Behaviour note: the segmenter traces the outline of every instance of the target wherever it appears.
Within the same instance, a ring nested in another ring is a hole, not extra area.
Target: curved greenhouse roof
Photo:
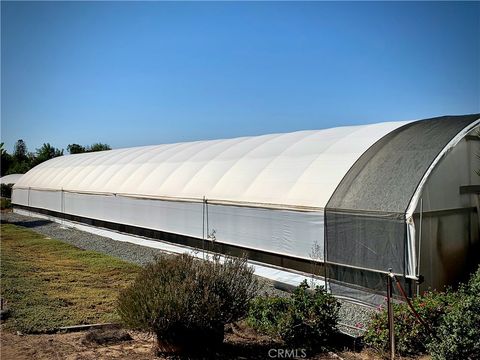
[[[0,178],[0,183],[3,184],[16,184],[24,174],[9,174],[11,175],[6,175]]]
[[[204,199],[241,203],[268,204],[282,206],[323,208],[341,180],[359,157],[379,139],[408,122],[387,122],[377,124],[336,128],[230,139],[171,144],[123,149],[58,157],[41,164],[30,171],[17,183],[17,187],[29,187],[39,189],[53,189],[78,192],[111,193],[148,197],[160,197],[182,199]]]

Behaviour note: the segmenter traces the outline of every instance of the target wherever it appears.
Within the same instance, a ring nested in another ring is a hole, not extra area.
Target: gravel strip
[[[353,336],[358,337],[363,335],[369,322],[371,317],[376,310],[374,308],[370,308],[366,306],[360,305],[341,299],[339,300],[341,307],[339,313],[339,321],[340,323],[338,327],[341,331]]]
[[[8,223],[28,228],[47,237],[56,239],[82,249],[95,251],[125,260],[140,265],[144,265],[153,260],[156,255],[163,253],[160,249],[151,248],[126,242],[118,241],[105,237],[78,230],[44,219],[29,217],[11,212],[1,212],[1,223]],[[347,326],[339,325],[339,329],[344,332],[356,337],[362,335],[371,315],[376,310],[370,308],[343,300],[339,300],[341,304],[340,314],[340,324],[346,324]],[[265,295],[287,296],[285,292],[278,289],[273,286],[273,281],[263,278],[259,278],[261,284],[260,295]]]
[[[71,228],[48,220],[30,217],[25,216],[11,212],[7,213],[2,212],[0,221],[28,228],[47,237],[57,239],[82,249],[95,251],[125,260],[140,265],[144,265],[153,260],[154,256],[161,253],[159,249],[150,248],[126,242],[117,241],[112,239]]]

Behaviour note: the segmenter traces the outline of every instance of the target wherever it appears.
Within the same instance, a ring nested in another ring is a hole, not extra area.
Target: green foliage
[[[321,287],[316,287],[312,292],[305,280],[295,290],[290,298],[273,297],[256,299],[250,307],[247,323],[257,330],[281,338],[288,346],[303,347],[314,349],[324,349],[329,341],[335,333],[338,320],[338,313],[340,305],[336,299]]]
[[[406,303],[393,304],[394,313],[395,335],[396,352],[402,356],[415,355],[426,353],[426,346],[432,340],[432,335],[415,317],[411,310]],[[412,304],[415,309],[431,329],[435,329],[439,325],[441,318],[455,299],[455,294],[450,292],[437,292],[431,291],[413,299]],[[386,307],[373,316],[367,328],[364,338],[365,343],[380,352],[385,352],[389,350],[388,323],[388,313]]]
[[[111,150],[111,147],[107,144],[99,143],[95,143],[90,146],[85,146],[87,147],[77,144],[70,144],[67,146],[67,150],[68,150],[70,154],[76,154],[88,152],[95,152],[100,151]]]
[[[437,335],[428,346],[433,359],[437,360],[464,359],[476,360],[480,359],[480,266],[477,271],[471,278],[468,284],[461,287],[459,291],[459,299],[445,315],[436,331]]]
[[[75,154],[82,153],[86,152],[86,148],[85,147],[78,144],[69,144],[67,147],[67,151],[71,154]]]
[[[308,286],[305,280],[300,286],[295,289],[293,296],[293,305],[287,315],[283,328],[280,333],[283,340],[288,344],[295,346],[305,346],[308,348],[325,347],[328,341],[335,332],[336,327],[338,320],[338,311],[340,306],[336,299],[325,291],[322,287],[316,287],[313,292],[308,291]]]
[[[0,171],[0,176],[2,176],[6,175],[13,161],[12,157],[4,148],[4,142],[0,143],[0,154],[1,158]]]
[[[98,143],[94,143],[89,147],[87,148],[87,152],[95,152],[100,151],[111,150],[111,148],[108,144]]]
[[[2,198],[4,197],[0,198],[0,209],[8,209],[12,207],[11,200],[6,198]]]
[[[3,168],[4,164],[2,164],[2,173],[7,174],[13,174],[18,173],[22,174],[28,171],[32,166],[32,155],[28,153],[26,143],[21,139],[15,143],[13,155],[11,155],[8,162],[7,168]]]
[[[161,256],[144,268],[130,287],[121,292],[118,302],[118,313],[125,324],[131,328],[155,333],[160,346],[164,344],[193,348],[203,348],[223,342],[224,325],[238,320],[246,315],[249,304],[258,290],[257,282],[253,274],[253,268],[249,267],[245,259],[227,257],[223,263],[217,256],[210,261],[200,260],[186,254],[177,256]]]
[[[11,198],[12,190],[13,185],[11,184],[2,184],[4,183],[0,184],[0,196],[3,197],[7,198]]]
[[[280,333],[283,319],[291,304],[291,299],[284,297],[257,297],[252,302],[249,311],[247,321],[248,325],[263,333],[275,336]]]
[[[14,151],[13,156],[18,162],[20,162],[28,160],[28,155],[26,143],[21,139],[20,139],[15,143],[14,147]]]
[[[43,162],[56,157],[64,155],[63,154],[63,150],[58,149],[52,146],[48,143],[44,143],[41,148],[37,149],[36,152],[36,156],[33,160],[31,165],[35,166]]]
[[[467,285],[462,285],[458,291],[435,292],[431,291],[412,300],[413,306],[432,331],[432,334],[418,321],[406,303],[394,304],[395,341],[396,351],[399,355],[406,356],[417,355],[425,353],[430,353],[434,359],[442,360],[453,359],[469,359],[476,360],[480,359],[480,269],[472,277]],[[388,318],[386,309],[382,309],[373,316],[364,336],[365,343],[381,353],[386,353],[388,349]]]
[[[32,167],[30,160],[26,161],[20,162],[14,160],[10,166],[9,167],[5,174],[23,174],[29,171]]]

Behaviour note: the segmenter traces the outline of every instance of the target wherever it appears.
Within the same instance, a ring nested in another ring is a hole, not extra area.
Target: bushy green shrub
[[[396,353],[404,356],[430,353],[435,360],[465,359],[480,360],[480,268],[471,278],[468,284],[460,286],[459,291],[429,292],[412,300],[412,304],[423,320],[427,323],[431,333],[421,324],[415,318],[407,304],[403,303],[394,305],[395,336]],[[382,353],[388,351],[388,323],[387,310],[383,309],[372,317],[364,337],[365,343]]]
[[[427,344],[432,340],[432,335],[427,328],[418,321],[406,303],[393,304],[394,313],[395,337],[396,352],[402,356],[417,355],[422,354],[427,352]],[[422,296],[417,297],[412,300],[412,305],[431,330],[435,329],[439,324],[443,315],[447,312],[454,300],[456,296],[453,292],[436,292],[432,291],[426,293]],[[380,311],[374,314],[367,328],[364,337],[364,342],[381,353],[389,351],[388,316],[388,312],[386,307],[381,307]]]
[[[214,347],[223,341],[224,325],[237,320],[246,315],[250,301],[254,298],[258,290],[257,282],[253,274],[253,268],[248,266],[245,259],[227,257],[223,263],[217,256],[207,261],[196,259],[188,254],[178,256],[161,256],[142,270],[132,285],[120,293],[118,304],[118,311],[121,318],[128,327],[154,333],[158,339],[159,352],[169,352],[187,350],[195,351]]]
[[[433,359],[438,360],[461,359],[480,360],[480,267],[476,273],[472,276],[468,284],[461,287],[459,291],[459,299],[445,315],[442,319],[436,332],[437,336],[432,340],[428,347]]]
[[[291,301],[289,298],[283,297],[275,297],[258,297],[253,300],[250,307],[247,319],[247,324],[256,329],[257,331],[274,336],[279,334],[282,323],[290,305]]]
[[[288,346],[322,349],[336,332],[336,328],[340,304],[333,296],[329,294],[321,287],[316,287],[312,292],[305,280],[295,290],[291,297],[287,298],[274,297],[255,299],[250,308],[247,323],[259,331],[281,338]]]

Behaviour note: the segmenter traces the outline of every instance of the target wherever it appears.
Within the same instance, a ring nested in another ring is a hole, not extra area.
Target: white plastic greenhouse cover
[[[359,157],[373,144],[387,134],[409,122],[387,122],[376,124],[333,128],[329,129],[218,140],[170,144],[123,149],[58,157],[35,167],[16,183],[15,188],[24,188],[67,191],[83,193],[114,194],[152,198],[168,198],[182,200],[201,200],[205,197],[211,202],[222,202],[285,208],[323,209],[340,181]]]
[[[3,184],[14,184],[18,182],[19,180],[24,174],[9,174],[11,175],[6,175],[0,178],[0,183]]]

